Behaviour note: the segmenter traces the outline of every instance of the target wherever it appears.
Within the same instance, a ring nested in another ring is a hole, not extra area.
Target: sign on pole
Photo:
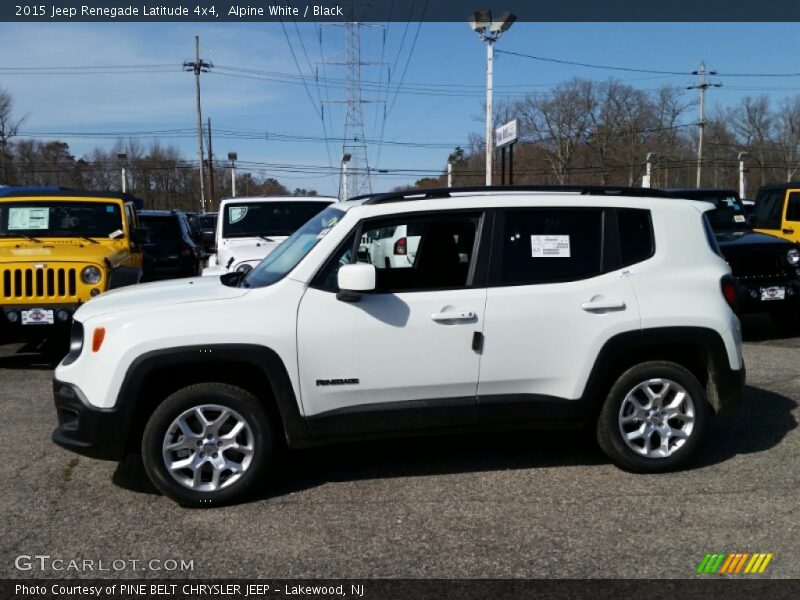
[[[518,140],[518,133],[517,120],[515,119],[495,129],[495,147],[499,149]]]

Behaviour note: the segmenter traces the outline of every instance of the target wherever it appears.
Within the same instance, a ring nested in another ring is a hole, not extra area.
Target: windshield
[[[247,287],[264,287],[272,284],[281,279],[293,269],[308,253],[341,219],[345,213],[341,209],[330,207],[304,224],[257,265],[246,277],[242,283]]]
[[[175,216],[150,216],[140,215],[140,221],[143,227],[148,230],[151,241],[164,240],[170,240],[182,238],[179,222]]]
[[[32,201],[0,203],[0,237],[81,237],[118,238],[123,236],[123,229],[120,204],[108,202],[76,201],[60,201],[36,200]]]
[[[317,201],[275,201],[265,202],[244,202],[227,204],[224,213],[222,237],[226,238],[270,236],[289,236],[310,219],[324,209],[329,203]]]
[[[749,227],[744,207],[738,197],[731,195],[714,195],[692,194],[689,198],[697,200],[709,202],[715,205],[715,209],[705,213],[711,226],[714,230],[740,228],[747,228]]]

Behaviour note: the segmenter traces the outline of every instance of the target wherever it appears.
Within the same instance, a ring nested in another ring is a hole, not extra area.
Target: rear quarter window
[[[617,214],[620,248],[621,267],[626,267],[651,258],[655,251],[655,244],[650,211],[645,209],[616,209]]]

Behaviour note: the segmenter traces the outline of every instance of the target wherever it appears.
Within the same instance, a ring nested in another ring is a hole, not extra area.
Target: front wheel
[[[705,392],[697,379],[690,371],[675,363],[655,361],[638,365],[623,373],[612,387],[602,408],[597,425],[597,439],[602,449],[617,466],[632,472],[651,473],[672,470],[684,464],[696,451],[704,435],[708,408]]]
[[[240,500],[267,471],[273,451],[273,436],[269,421],[258,399],[246,390],[222,383],[202,383],[183,388],[169,396],[153,413],[146,425],[142,441],[142,456],[146,472],[157,489],[184,506],[205,507],[216,506]]]

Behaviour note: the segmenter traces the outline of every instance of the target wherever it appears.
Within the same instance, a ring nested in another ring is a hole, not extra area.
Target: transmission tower
[[[326,100],[322,102],[345,104],[342,156],[349,155],[349,165],[347,169],[347,189],[340,190],[343,198],[372,193],[372,185],[364,123],[363,105],[373,103],[385,103],[384,99],[363,99],[361,85],[361,67],[374,65],[387,66],[385,62],[363,61],[361,55],[361,27],[375,27],[375,25],[353,21],[349,21],[343,24],[330,24],[334,25],[343,25],[345,29],[345,57],[343,62],[325,61],[321,64],[342,66],[345,70],[345,88],[346,98],[342,100]]]

